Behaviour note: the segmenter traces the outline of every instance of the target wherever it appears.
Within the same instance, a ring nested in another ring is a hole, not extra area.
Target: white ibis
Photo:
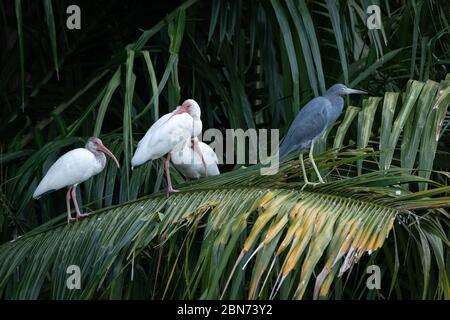
[[[163,116],[154,123],[139,142],[136,150],[131,161],[132,169],[143,164],[148,161],[157,159],[166,155],[165,168],[168,186],[168,193],[175,192],[178,190],[173,189],[170,176],[170,152],[179,144],[184,143],[187,139],[196,137],[202,133],[201,111],[197,102],[192,99],[188,99],[182,103],[182,105],[177,107],[176,110]],[[195,151],[203,158],[197,144],[194,144]]]
[[[185,143],[176,146],[171,152],[172,161],[177,169],[186,177],[197,179],[201,177],[219,175],[220,173],[217,165],[218,163],[218,159],[216,154],[210,146],[202,142],[199,142],[197,137],[185,140]],[[197,144],[203,156],[203,160],[201,157],[194,149],[194,144]]]
[[[74,220],[87,216],[87,213],[81,213],[77,202],[76,193],[76,188],[78,184],[87,180],[91,177],[98,174],[105,168],[106,162],[105,153],[113,159],[120,169],[119,162],[109,149],[105,147],[100,139],[95,137],[88,138],[85,148],[78,148],[70,151],[61,156],[50,168],[39,184],[34,193],[33,198],[38,199],[45,194],[55,191],[64,187],[69,187],[66,195],[67,215],[67,222],[69,223]],[[71,195],[76,211],[76,218],[72,218],[70,211],[70,203]]]

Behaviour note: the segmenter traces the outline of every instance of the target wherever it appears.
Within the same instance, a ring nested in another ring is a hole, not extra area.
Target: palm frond
[[[302,191],[287,181],[299,175],[298,165],[295,161],[284,164],[280,169],[280,174],[274,177],[262,179],[257,168],[240,169],[225,175],[186,185],[184,192],[167,197],[163,194],[158,194],[95,212],[92,217],[71,225],[65,225],[62,218],[0,247],[0,293],[6,298],[32,299],[45,296],[58,299],[105,297],[119,286],[121,292],[114,292],[123,298],[140,280],[150,287],[155,280],[170,287],[169,291],[161,289],[155,297],[201,298],[268,298],[275,295],[281,287],[281,297],[294,298],[329,296],[333,282],[348,272],[354,264],[381,247],[392,230],[396,218],[413,216],[412,208],[420,208],[420,200],[428,206],[432,200],[436,206],[449,205],[437,196],[450,191],[449,187],[434,188],[424,193],[408,192],[402,185],[414,183],[432,182],[397,170],[377,172],[351,178],[335,180],[312,190]],[[81,268],[82,290],[70,290],[66,288],[67,269],[72,264]],[[158,274],[154,274],[158,249],[166,248],[170,251],[164,261],[165,269]],[[441,236],[431,232],[430,239],[442,254]],[[199,251],[193,249],[192,243],[201,239],[202,243]],[[249,186],[238,187],[251,177],[257,178]],[[139,279],[126,280],[132,274]],[[175,239],[184,238],[181,246]],[[390,197],[377,197],[381,192]],[[316,272],[316,280],[311,279]]]

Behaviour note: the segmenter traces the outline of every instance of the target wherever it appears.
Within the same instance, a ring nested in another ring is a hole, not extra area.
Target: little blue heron
[[[300,159],[305,185],[316,185],[308,181],[303,160],[303,153],[309,148],[309,157],[312,165],[318,177],[320,184],[324,182],[314,161],[313,156],[313,147],[315,142],[323,133],[323,132],[335,122],[343,110],[344,102],[343,96],[350,94],[368,94],[364,91],[349,88],[342,84],[335,84],[326,91],[324,95],[314,98],[305,105],[296,117],[290,127],[279,149],[280,160],[295,150],[300,152]]]

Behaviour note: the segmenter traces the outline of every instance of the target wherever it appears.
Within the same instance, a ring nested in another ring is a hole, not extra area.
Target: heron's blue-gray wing
[[[327,127],[328,124],[327,119],[327,112],[328,108],[331,108],[331,102],[327,99],[323,97],[316,97],[305,105],[303,109],[299,113],[294,120],[291,125],[286,136],[283,141],[280,147],[279,154],[280,158],[282,158],[295,150],[302,152],[309,148],[312,142],[316,140],[324,131]]]

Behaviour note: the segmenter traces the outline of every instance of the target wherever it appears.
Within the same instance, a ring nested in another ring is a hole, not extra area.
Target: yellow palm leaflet
[[[324,224],[317,231],[314,237],[311,241],[310,247],[303,263],[301,271],[300,282],[299,286],[297,289],[298,297],[302,297],[307,284],[315,266],[321,257],[324,251],[328,245],[332,238],[332,232],[339,212],[343,208],[338,208],[335,213],[333,210],[328,210],[333,207],[331,203],[326,212],[328,219],[326,219]]]
[[[282,204],[284,200],[290,196],[289,194],[284,194],[286,195],[281,195],[273,199],[273,196],[267,199],[267,202],[264,202],[264,206],[267,206],[263,212],[257,219],[244,245],[244,251],[248,251],[254,242],[257,237],[258,237],[260,232],[271,218],[278,213],[278,209]]]

